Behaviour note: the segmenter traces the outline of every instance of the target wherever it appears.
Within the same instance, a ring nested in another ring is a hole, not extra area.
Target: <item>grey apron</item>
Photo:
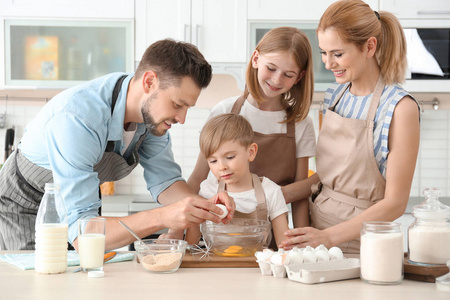
[[[36,165],[30,161],[18,149],[12,153],[10,158],[3,167],[0,173],[0,250],[33,250],[35,245],[35,221],[40,202],[43,196],[45,183],[49,182],[53,182],[52,171]],[[148,133],[147,130],[140,138],[134,149],[132,155],[126,160],[121,156],[113,151],[114,147],[114,141],[109,141],[102,159],[93,167],[94,171],[98,173],[98,177],[101,183],[108,181],[114,181],[122,179],[132,171],[139,162],[138,149]],[[112,97],[111,114],[112,114],[122,83],[126,76],[124,74],[117,82],[114,88]]]

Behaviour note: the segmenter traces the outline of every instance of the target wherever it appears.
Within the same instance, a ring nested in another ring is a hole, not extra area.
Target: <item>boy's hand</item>
[[[230,222],[233,218],[235,210],[235,203],[233,198],[228,195],[224,190],[208,200],[209,201],[215,204],[221,204],[225,205],[228,210],[228,215],[224,218],[222,219],[222,223],[226,224]],[[220,209],[221,208],[216,207],[215,209],[211,211],[219,215],[221,214]]]

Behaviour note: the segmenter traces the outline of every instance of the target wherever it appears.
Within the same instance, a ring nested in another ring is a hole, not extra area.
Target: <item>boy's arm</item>
[[[286,239],[285,232],[285,231],[289,229],[288,224],[287,212],[278,216],[274,219],[271,222],[273,230],[275,240],[277,245],[280,245],[282,241]]]
[[[184,236],[184,230],[179,230],[171,229],[169,228],[167,233],[164,233],[159,236],[158,239],[178,239],[183,240]]]
[[[186,234],[185,239],[189,245],[194,245],[198,244],[200,239],[202,235],[199,226],[194,226],[192,227],[191,227],[186,230]]]

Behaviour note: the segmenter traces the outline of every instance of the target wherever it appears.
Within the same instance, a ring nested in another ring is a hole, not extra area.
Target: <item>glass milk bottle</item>
[[[35,245],[35,271],[42,274],[53,274],[65,272],[67,267],[68,229],[67,214],[64,202],[60,194],[60,186],[56,183],[45,183],[45,192],[40,204],[36,220],[35,228],[36,232]]]
[[[447,260],[450,260],[450,207],[441,203],[438,199],[440,191],[436,189],[425,189],[423,193],[425,197],[425,202],[415,206],[412,213],[416,220],[408,227],[408,259],[411,263],[428,265],[441,264],[446,264]]]
[[[361,233],[360,261],[361,265],[361,279],[367,283],[376,284],[396,284],[401,283],[403,276],[403,261],[404,257],[403,246],[403,234],[401,228],[401,224],[390,222],[365,222],[363,226]]]

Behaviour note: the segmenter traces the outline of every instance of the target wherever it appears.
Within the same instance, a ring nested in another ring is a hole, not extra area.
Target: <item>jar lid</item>
[[[412,214],[415,217],[419,219],[438,220],[444,220],[450,218],[450,207],[443,204],[438,200],[438,198],[440,191],[436,189],[425,189],[424,193],[426,200],[418,205],[414,206]]]

